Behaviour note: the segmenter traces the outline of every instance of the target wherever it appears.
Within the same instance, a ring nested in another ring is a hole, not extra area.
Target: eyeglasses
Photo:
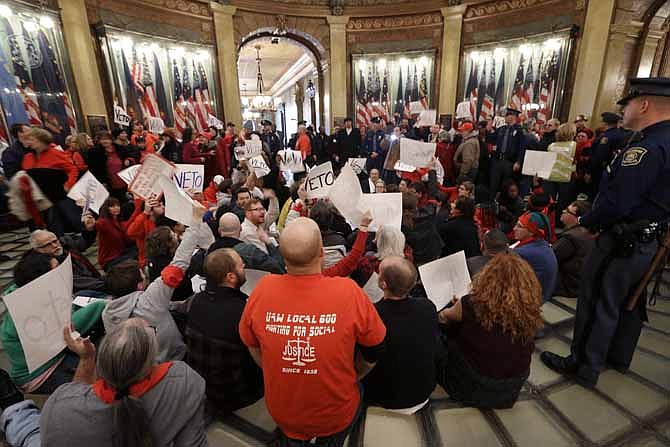
[[[54,239],[41,245],[36,248],[40,249],[45,248],[48,246],[55,246],[59,245],[59,243],[58,239]]]
[[[262,207],[258,207],[260,208],[253,208],[249,209],[249,211],[254,212],[258,212],[263,211],[263,212],[266,210]]]

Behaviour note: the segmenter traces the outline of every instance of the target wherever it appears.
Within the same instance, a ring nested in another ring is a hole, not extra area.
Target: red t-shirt
[[[271,416],[289,438],[304,440],[319,436],[326,436],[343,431],[352,421],[360,401],[357,375],[354,365],[355,345],[375,346],[383,342],[387,330],[373,305],[363,291],[349,278],[332,278],[319,275],[268,275],[257,284],[246,305],[239,326],[241,339],[247,346],[261,349],[266,403]]]

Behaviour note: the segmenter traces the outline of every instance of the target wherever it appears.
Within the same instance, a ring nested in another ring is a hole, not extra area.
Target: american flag
[[[183,133],[184,129],[188,126],[184,106],[185,101],[184,100],[183,88],[178,66],[176,59],[173,59],[173,66],[174,102],[173,111],[175,128],[179,134]]]
[[[189,127],[196,129],[197,127],[197,119],[195,114],[194,101],[191,93],[193,93],[188,71],[187,63],[185,58],[182,58],[182,76],[183,74],[182,82],[183,88],[184,106]]]
[[[473,61],[471,66],[471,70],[470,75],[468,82],[468,86],[466,92],[466,99],[468,99],[470,104],[470,111],[472,119],[474,120],[476,116],[478,97],[478,68],[477,64]]]
[[[199,132],[206,131],[208,128],[207,123],[208,113],[203,99],[205,95],[202,95],[202,89],[198,72],[198,71],[193,60],[193,94],[192,103],[196,118],[196,126]]]
[[[19,91],[28,120],[31,125],[38,126],[42,126],[42,121],[40,117],[40,111],[36,95],[33,88],[21,50],[18,40],[18,36],[14,34],[10,24],[8,20],[3,18],[2,20],[8,35],[9,45],[16,82],[16,86]],[[24,36],[28,33],[23,29]]]
[[[413,88],[412,83],[412,77],[410,71],[409,64],[408,66],[407,73],[407,77],[405,89],[405,97],[403,114],[404,118],[408,119],[411,117],[410,112],[410,104],[412,101],[412,92]]]
[[[356,123],[359,128],[363,127],[367,127],[369,122],[371,118],[367,105],[367,91],[365,85],[365,79],[362,70],[359,69],[359,85],[357,93],[356,110]]]
[[[402,68],[399,69],[398,89],[396,95],[396,104],[395,108],[394,113],[398,113],[402,117],[404,114],[404,104],[403,85],[402,72]]]
[[[388,119],[388,117],[381,102],[382,88],[378,70],[376,66],[375,66],[369,79],[368,86],[368,107],[371,117],[379,117],[382,121],[382,125],[384,125]]]
[[[161,69],[156,53],[153,53],[153,61],[155,77],[154,87],[155,89],[155,94],[159,110],[160,116],[166,123],[169,121],[167,115],[169,109],[168,105],[167,96],[165,90]]]
[[[207,113],[208,114],[214,115],[214,113],[208,89],[208,81],[207,77],[206,72],[202,63],[198,63],[198,71],[200,79],[200,90]]]
[[[419,99],[421,103],[424,110],[428,110],[429,106],[428,101],[427,78],[426,67],[424,66],[422,70],[422,74],[419,86]]]
[[[533,59],[531,54],[526,72],[524,83],[524,91],[522,97],[522,107],[527,104],[529,105],[534,103],[535,97],[534,85],[535,85],[533,66]],[[531,111],[529,107],[525,107],[521,116],[522,120],[528,119],[530,117]]]
[[[133,60],[131,68],[131,74],[134,88],[138,98],[138,105],[144,118],[152,116],[145,106],[145,91],[143,82],[143,67],[138,57],[136,49],[133,46],[132,53],[132,58]]]
[[[160,118],[160,110],[157,101],[155,89],[145,54],[142,55],[142,82],[144,90],[144,94],[143,99],[144,107],[148,114],[148,116]]]
[[[381,101],[383,109],[385,123],[391,122],[390,103],[389,91],[388,74],[388,68],[385,68],[384,72],[382,88],[381,97]]]
[[[481,111],[479,116],[480,120],[487,120],[491,119],[494,115],[494,100],[493,95],[495,94],[496,84],[495,64],[495,60],[492,60],[487,84],[486,85],[486,90],[483,98]]]
[[[555,81],[554,77],[557,61],[557,54],[555,51],[552,55],[550,63],[546,64],[542,68],[541,75],[539,96],[540,106],[537,116],[537,121],[542,124],[547,122],[552,117],[551,103]]]
[[[515,109],[521,111],[525,94],[524,87],[524,73],[525,75],[523,53],[520,58],[519,64],[516,75],[513,88],[512,95],[510,99],[510,107]]]

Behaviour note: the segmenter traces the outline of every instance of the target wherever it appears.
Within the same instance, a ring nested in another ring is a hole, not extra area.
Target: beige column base
[[[242,124],[241,105],[237,67],[237,48],[235,43],[233,17],[237,9],[235,6],[225,5],[212,1],[209,6],[213,12],[214,26],[216,39],[217,59],[217,63],[219,76],[220,90],[222,93],[225,120],[235,123],[239,128]]]
[[[349,16],[327,16],[327,20],[330,28],[330,62],[329,66],[330,76],[330,127],[332,128],[335,118],[342,118],[347,116],[347,106],[349,95],[347,88],[347,64],[346,41],[346,25],[349,19]]]
[[[454,114],[457,103],[457,95],[461,53],[461,45],[463,16],[468,6],[464,4],[459,6],[443,7],[441,10],[443,17],[443,34],[440,73],[439,99],[438,114]]]

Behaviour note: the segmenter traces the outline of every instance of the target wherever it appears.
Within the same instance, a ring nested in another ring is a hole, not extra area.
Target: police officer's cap
[[[517,116],[518,117],[521,113],[521,111],[511,108],[507,107],[509,108],[506,108],[506,112],[505,114],[506,116],[511,115]]]
[[[631,99],[642,96],[657,96],[670,97],[670,78],[664,77],[658,77],[654,78],[634,78],[629,80],[629,91],[625,97],[618,101],[618,105],[626,105]]]
[[[261,121],[261,125],[266,126],[272,126],[272,122],[268,120],[265,119]]]
[[[298,126],[306,126],[307,122],[304,120],[298,121]]]
[[[583,121],[587,121],[587,120],[586,116],[582,114],[578,114],[576,117],[575,121],[574,121],[575,123]]]
[[[617,124],[622,118],[621,116],[615,113],[611,112],[605,112],[601,114],[602,120],[604,123],[609,124]]]

